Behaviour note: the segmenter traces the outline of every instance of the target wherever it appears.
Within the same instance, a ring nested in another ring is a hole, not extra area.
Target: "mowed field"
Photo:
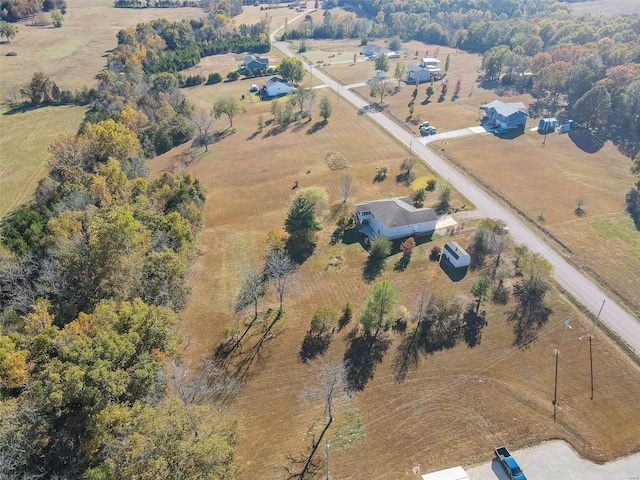
[[[4,104],[10,95],[19,95],[20,87],[30,81],[34,72],[43,71],[63,89],[75,90],[96,85],[95,75],[104,67],[107,53],[117,45],[116,34],[120,29],[157,18],[182,19],[202,16],[204,12],[198,8],[160,9],[115,9],[111,0],[70,0],[62,28],[32,27],[22,23],[18,24],[18,33],[13,42],[0,44],[0,102]],[[6,105],[0,112],[0,218],[17,207],[29,201],[37,183],[46,173],[47,151],[48,146],[59,134],[71,134],[76,132],[84,115],[85,107],[66,106],[41,108],[10,114]],[[18,56],[5,56],[10,51],[16,52]]]
[[[575,15],[589,14],[594,15],[603,15],[610,16],[625,15],[640,14],[640,3],[636,0],[590,0],[570,4]]]
[[[394,362],[402,334],[390,333],[390,344],[364,390],[337,408],[335,426],[330,430],[332,475],[336,478],[416,478],[411,469],[419,465],[422,472],[451,466],[451,459],[466,465],[488,459],[495,444],[506,443],[515,448],[550,438],[565,438],[586,458],[603,461],[640,449],[640,426],[637,421],[637,399],[640,392],[640,369],[597,329],[594,343],[595,399],[589,400],[588,339],[590,324],[556,293],[550,298],[554,312],[538,341],[525,351],[514,348],[506,307],[487,306],[488,323],[480,346],[471,349],[463,345],[425,357],[401,384],[394,381]],[[244,101],[247,112],[234,119],[235,133],[209,147],[209,154],[190,154],[188,144],[148,163],[156,173],[165,169],[195,174],[209,190],[199,253],[193,269],[192,294],[182,315],[187,359],[193,364],[214,351],[227,325],[242,321],[232,313],[242,270],[260,262],[265,238],[271,229],[281,233],[294,183],[326,186],[333,204],[339,203],[338,178],[345,172],[353,177],[356,190],[349,203],[411,193],[411,189],[393,181],[407,151],[330,92],[335,112],[326,126],[303,122],[275,135],[271,126],[257,133],[257,115],[270,119],[270,104],[248,96]],[[282,478],[288,455],[302,454],[312,439],[308,433],[323,422],[323,405],[301,401],[300,394],[314,381],[312,368],[297,357],[314,310],[322,304],[338,308],[350,300],[358,317],[365,294],[373,287],[361,277],[367,254],[358,243],[330,243],[334,222],[327,218],[314,255],[300,268],[298,286],[285,297],[285,316],[276,326],[277,335],[266,343],[238,397],[227,406],[239,415],[244,431],[238,450],[244,469],[241,479]],[[82,3],[71,1],[62,29],[39,29],[23,26],[12,45],[0,45],[1,90],[27,82],[34,71],[43,70],[65,89],[90,85],[104,63],[104,54],[116,45],[115,35],[120,28],[163,16],[171,19],[203,15],[199,9],[115,10],[109,1]],[[467,296],[477,272],[454,284],[428,257],[433,244],[441,246],[450,238],[436,236],[432,241],[418,246],[406,271],[396,271],[393,267],[400,255],[390,258],[382,278],[390,280],[401,294],[401,304],[412,311],[423,288],[429,293]],[[28,117],[44,109],[2,118],[25,123],[22,131],[35,131],[29,142],[45,150],[50,140],[39,135],[69,115],[64,131],[76,131],[82,110],[53,110],[38,123]],[[184,89],[185,95],[200,107],[209,108],[219,96],[246,94],[250,80]],[[552,422],[554,352],[567,313],[576,315],[563,344],[560,368],[558,423]],[[328,351],[320,361],[342,361],[355,320],[335,335]],[[33,162],[31,173],[22,174],[32,189],[45,157],[26,155],[22,149],[15,164]],[[351,167],[345,171],[331,171],[322,157],[329,152],[342,152]],[[438,125],[465,126],[477,113],[442,110],[442,117],[459,116],[457,121],[443,119]],[[237,61],[233,56],[203,65],[202,71],[224,71]],[[272,29],[296,14],[289,9],[270,10]],[[466,246],[476,221],[464,222],[456,240]],[[256,20],[268,13],[251,6],[236,22]],[[386,164],[392,169],[386,181],[374,184],[375,167]],[[2,123],[2,159],[7,146],[19,145],[19,135],[4,141],[6,129]],[[270,291],[261,307],[276,307],[276,297]],[[214,127],[224,132],[228,121],[223,116]],[[7,51],[18,51],[18,57],[3,57]],[[408,111],[397,98],[399,114]],[[433,173],[421,169],[419,176],[428,177]],[[75,35],[62,39],[75,26]],[[27,43],[32,50],[20,50]],[[40,35],[41,40],[25,40]]]
[[[57,106],[36,109],[22,113],[11,114],[4,108],[0,110],[0,219],[15,208],[29,201],[39,180],[47,174],[48,145],[61,134],[75,134],[84,115],[85,108],[77,106]]]
[[[512,140],[498,138],[489,134],[447,141],[446,151],[496,189],[570,248],[572,261],[593,275],[603,280],[630,304],[637,315],[640,308],[640,293],[637,288],[638,271],[640,271],[640,236],[629,216],[624,212],[625,196],[635,180],[629,172],[629,162],[609,141],[598,153],[587,153],[576,146],[569,135],[549,134],[544,146],[542,136],[534,132],[527,132]],[[577,216],[575,211],[578,198],[585,199],[584,216]]]
[[[417,370],[411,370],[403,383],[394,381],[402,333],[390,333],[390,345],[372,371],[373,378],[350,401],[339,402],[334,426],[330,429],[331,471],[335,478],[353,479],[368,478],[381,479],[416,478],[411,469],[419,465],[422,473],[456,464],[469,465],[488,459],[495,445],[505,443],[517,448],[551,438],[565,438],[584,456],[601,462],[640,449],[640,426],[635,420],[636,399],[640,391],[640,369],[598,330],[594,341],[595,399],[590,401],[588,339],[590,323],[555,292],[550,298],[554,313],[535,344],[523,351],[513,346],[513,331],[506,319],[510,307],[487,306],[488,322],[481,345],[472,349],[463,344],[422,358]],[[243,269],[260,264],[266,236],[272,230],[284,235],[283,225],[296,179],[301,187],[320,185],[328,189],[332,204],[340,202],[338,187],[340,174],[352,175],[356,191],[348,204],[411,192],[393,180],[406,151],[354,109],[332,95],[334,113],[325,127],[310,134],[310,123],[290,126],[286,131],[273,136],[269,127],[257,133],[257,115],[270,119],[270,103],[245,100],[246,113],[234,119],[235,133],[209,147],[208,154],[188,155],[188,145],[149,162],[154,170],[190,171],[208,187],[204,226],[192,279],[193,290],[183,316],[183,331],[188,341],[187,356],[192,365],[212,353],[222,340],[226,326],[243,321],[232,312]],[[302,454],[324,421],[322,402],[303,401],[300,396],[314,381],[313,365],[299,361],[299,352],[315,308],[324,304],[339,309],[348,301],[354,306],[354,320],[335,335],[326,354],[315,362],[342,362],[364,298],[374,284],[362,279],[367,254],[358,242],[330,244],[335,222],[326,218],[314,255],[300,267],[297,286],[285,298],[285,316],[253,365],[239,395],[228,404],[240,417],[244,432],[238,451],[244,467],[241,479],[283,478],[288,456]],[[469,298],[469,289],[479,273],[473,272],[455,284],[428,256],[433,245],[441,246],[450,238],[439,236],[418,246],[406,271],[394,270],[400,254],[393,255],[379,280],[388,279],[401,294],[401,302],[409,312],[414,308],[421,292]],[[186,94],[196,104],[209,105],[220,95],[244,93],[243,81],[189,89]],[[563,344],[560,371],[558,423],[552,421],[554,354],[567,313],[575,316]],[[352,166],[345,171],[330,171],[322,155],[339,150]],[[393,170],[386,181],[374,184],[375,166],[387,164]],[[476,221],[469,220],[455,239],[466,246]],[[274,292],[269,292],[260,308],[278,307]],[[216,122],[216,131],[229,126],[225,117]]]

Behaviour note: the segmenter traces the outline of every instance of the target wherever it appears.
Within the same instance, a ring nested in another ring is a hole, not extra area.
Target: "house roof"
[[[446,243],[444,249],[451,254],[455,259],[459,259],[462,256],[468,256],[468,254],[457,242],[453,241]]]
[[[389,229],[437,220],[437,216],[433,210],[429,208],[415,208],[408,197],[398,197],[358,204],[355,207],[358,212],[369,211],[376,217],[384,227]]]
[[[244,64],[247,65],[254,61],[263,64],[268,65],[269,61],[267,58],[263,58],[249,54],[249,55],[245,56],[244,59]]]
[[[409,64],[408,64],[406,68],[408,72],[414,72],[423,70],[427,70],[426,69],[418,65],[411,63]]]
[[[374,45],[367,45],[362,48],[363,51],[368,51],[376,53],[389,53],[392,51],[387,48],[382,46]]]
[[[292,85],[287,82],[283,79],[277,77],[273,77],[266,81],[265,85],[268,87],[278,84],[278,83],[291,87]]]
[[[523,111],[527,107],[521,102],[517,102],[507,103],[497,100],[495,100],[485,105],[485,109],[492,108],[499,114],[505,117],[508,117],[514,114],[514,113],[521,112],[527,115],[529,114]]]

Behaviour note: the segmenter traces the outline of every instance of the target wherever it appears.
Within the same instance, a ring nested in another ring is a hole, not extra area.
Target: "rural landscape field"
[[[640,166],[637,123],[613,124],[610,136],[598,118],[581,121],[581,128],[564,134],[536,132],[539,120],[555,111],[561,122],[580,114],[574,88],[551,86],[555,62],[564,70],[599,51],[603,77],[587,88],[609,88],[611,108],[634,101],[640,43],[628,33],[639,25],[638,12],[621,1],[609,13],[634,15],[611,40],[554,45],[550,35],[535,58],[553,70],[544,84],[517,72],[515,56],[497,71],[513,82],[489,80],[491,47],[460,48],[475,32],[447,36],[454,22],[443,9],[441,43],[415,37],[403,10],[381,20],[370,9],[320,3],[320,9],[218,2],[203,7],[116,8],[107,0],[69,1],[61,28],[17,22],[17,33],[0,44],[0,392],[0,478],[239,478],[299,478],[376,479],[409,478],[458,465],[469,467],[488,461],[499,444],[515,450],[553,439],[564,439],[582,457],[599,465],[640,451],[637,399],[640,394],[640,362],[631,342],[603,325],[555,280],[549,262],[511,238],[509,226],[491,219],[411,149],[421,142],[508,208],[639,321],[640,234],[629,203]],[[258,54],[283,75],[284,65],[299,68],[296,91],[274,99],[262,87],[271,76],[234,75],[249,51],[199,54],[196,64],[177,69],[182,42],[210,48],[202,37],[237,41],[237,28],[261,50],[269,33],[286,41],[301,61],[273,47]],[[354,226],[355,205],[402,196],[437,212],[439,228],[427,234],[393,240],[379,256],[377,239],[368,239]],[[477,130],[491,101],[522,102],[531,114],[516,135]],[[53,99],[36,104],[21,93],[41,71],[63,91],[96,91],[65,103]],[[444,77],[421,85],[407,84],[403,68],[426,57],[438,58]],[[383,68],[360,53],[365,43],[389,47],[398,41],[400,54]],[[454,269],[443,253],[452,240],[470,251],[471,265]],[[544,2],[546,10],[521,14],[573,23],[566,6]],[[378,112],[413,138],[409,146],[367,112]],[[601,11],[594,1],[573,3],[574,15]],[[347,92],[371,105],[371,111],[354,107]],[[437,126],[437,136],[421,136],[421,123]],[[382,99],[375,90],[377,81],[389,82]],[[340,86],[333,88],[313,73],[326,75]],[[513,19],[493,12],[503,28]],[[366,41],[353,32],[367,27]],[[463,137],[446,134],[471,128]],[[518,61],[525,65],[525,40]]]

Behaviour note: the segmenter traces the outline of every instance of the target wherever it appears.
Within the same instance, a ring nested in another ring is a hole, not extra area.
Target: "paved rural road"
[[[543,443],[537,446],[517,451],[512,453],[525,474],[528,480],[640,480],[640,453],[625,457],[609,463],[601,465],[595,464],[579,457],[573,449],[565,441],[552,441]],[[465,469],[469,476],[470,480],[509,480],[498,461],[491,461],[483,464]]]
[[[640,355],[640,321],[621,307],[598,286],[572,266],[548,244],[531,230],[513,214],[503,207],[463,174],[421,143],[419,137],[414,137],[382,113],[365,109],[368,115],[402,143],[412,148],[414,153],[455,188],[463,193],[486,216],[504,221],[509,226],[511,235],[516,242],[527,245],[529,249],[540,254],[550,262],[554,269],[554,275],[560,285],[595,315],[603,308],[599,318],[634,350],[636,355]],[[368,103],[344,88],[339,88],[339,83],[306,63],[304,68],[339,94],[339,101],[347,101],[359,109],[368,108]],[[273,41],[278,29],[270,36],[274,46],[289,56],[295,56],[288,48],[288,43]],[[363,138],[363,148],[367,148]]]

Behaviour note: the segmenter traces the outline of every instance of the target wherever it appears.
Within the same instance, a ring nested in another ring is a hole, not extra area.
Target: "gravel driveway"
[[[571,447],[565,441],[551,441],[527,449],[511,452],[520,465],[528,480],[640,480],[640,452],[603,465],[595,464],[579,457]],[[496,460],[465,469],[471,480],[508,480],[507,475]]]

